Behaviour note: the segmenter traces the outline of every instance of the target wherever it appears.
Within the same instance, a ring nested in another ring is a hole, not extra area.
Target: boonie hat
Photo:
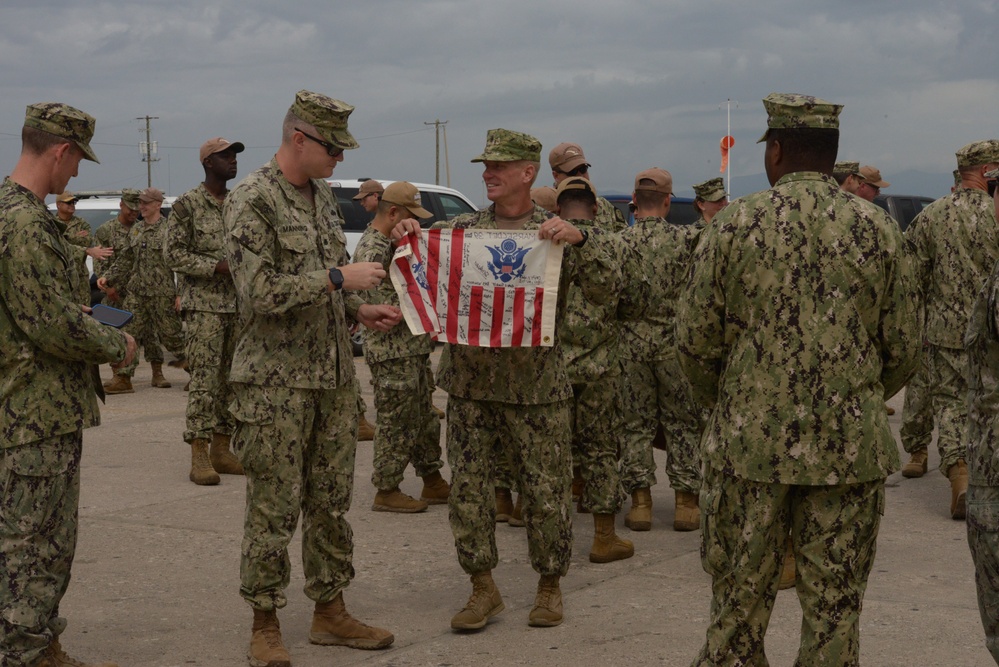
[[[841,161],[835,163],[833,170],[833,175],[849,175],[851,174],[860,175],[860,166],[859,162],[853,161]]]
[[[385,190],[381,183],[373,179],[369,179],[361,183],[357,194],[351,199],[358,200],[362,199],[370,194],[381,194]]]
[[[838,129],[839,125],[838,116],[844,107],[812,96],[789,93],[772,93],[762,100],[768,114],[767,124],[769,128],[756,143],[765,142],[770,129],[805,128]]]
[[[164,193],[160,190],[154,187],[149,187],[141,192],[139,195],[139,201],[146,203],[157,201],[162,202],[164,199]]]
[[[578,144],[566,142],[563,142],[556,146],[549,154],[549,162],[550,166],[553,170],[557,169],[563,172],[569,172],[585,164],[589,167],[590,166],[586,161],[582,148]]]
[[[423,219],[429,218],[434,215],[423,208],[419,191],[415,186],[408,182],[404,181],[396,181],[389,185],[384,191],[381,197],[381,201],[385,202],[406,208],[409,212]]]
[[[863,180],[879,188],[888,188],[890,183],[882,180],[880,171],[874,167],[869,165],[866,165],[860,168],[860,175]]]
[[[722,177],[716,177],[692,186],[696,196],[706,202],[716,202],[726,197],[726,192]]]
[[[956,154],[958,167],[960,168],[977,166],[999,161],[999,141],[995,140],[983,140],[971,143],[961,148]]]
[[[74,203],[79,199],[72,192],[64,191],[63,193],[57,196],[56,201],[63,203]]]
[[[86,113],[67,104],[52,102],[43,102],[27,105],[24,123],[24,127],[29,127],[46,132],[73,142],[78,146],[88,160],[100,163],[89,144],[93,136],[95,128],[95,118]]]
[[[199,153],[199,161],[204,161],[204,159],[210,156],[223,151],[231,147],[236,154],[245,151],[245,146],[240,142],[230,142],[221,137],[217,137],[207,140],[201,147]]]
[[[347,128],[348,117],[355,108],[346,103],[321,94],[301,89],[296,95],[295,101],[290,109],[293,114],[307,123],[315,127],[322,138],[341,149],[357,149],[359,145]]]
[[[542,146],[541,142],[531,135],[515,131],[498,128],[487,131],[486,145],[483,153],[471,160],[472,163],[488,161],[505,162],[523,160],[539,162]]]
[[[556,207],[557,200],[555,188],[548,186],[543,186],[531,189],[531,198],[534,203],[544,209],[550,212],[554,212]]]
[[[126,206],[133,210],[138,210],[139,206],[140,190],[129,188],[125,188],[122,191],[121,201],[125,203]]]
[[[634,191],[650,191],[665,194],[672,194],[672,175],[667,171],[660,168],[650,168],[641,172],[635,177]],[[641,184],[642,180],[651,180],[653,184]]]

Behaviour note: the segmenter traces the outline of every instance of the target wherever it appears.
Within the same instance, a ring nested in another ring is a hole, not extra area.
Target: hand
[[[131,335],[126,332],[121,332],[124,336],[126,340],[126,352],[125,356],[120,362],[110,364],[112,369],[117,370],[130,364],[134,359],[137,349],[137,345],[135,340]]]
[[[227,260],[223,259],[217,263],[213,271],[218,274],[230,275],[230,271],[229,266]]]
[[[114,289],[107,287],[107,281],[106,277],[99,277],[96,282],[97,286],[101,291],[108,292],[108,289]]]
[[[357,318],[360,323],[367,327],[378,331],[387,332],[402,320],[402,313],[400,309],[394,306],[386,305],[378,305],[364,304],[357,310]]]
[[[543,239],[549,239],[555,242],[563,242],[574,245],[582,241],[584,237],[582,233],[578,228],[556,216],[545,221],[539,229],[538,238]]]
[[[422,229],[417,221],[411,218],[407,218],[398,222],[391,232],[391,236],[394,242],[398,242],[410,233],[415,233],[418,239],[422,237]]]
[[[95,246],[86,249],[86,253],[91,257],[97,260],[105,260],[113,255],[113,248],[99,246]]]
[[[345,278],[341,289],[355,291],[362,291],[377,287],[386,276],[386,272],[379,263],[371,262],[361,262],[338,267]],[[331,290],[333,283],[329,283]]]

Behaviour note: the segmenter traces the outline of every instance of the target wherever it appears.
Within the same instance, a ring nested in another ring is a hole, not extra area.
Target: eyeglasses
[[[580,176],[587,173],[590,165],[585,163],[567,172],[561,172],[570,177]]]
[[[330,157],[339,157],[344,151],[344,149],[337,147],[330,143],[320,139],[305,132],[296,127],[294,130],[301,133],[305,137],[322,146]]]
[[[875,194],[879,194],[880,192],[880,187],[874,185],[866,181],[862,181],[861,185],[865,185],[873,190]]]

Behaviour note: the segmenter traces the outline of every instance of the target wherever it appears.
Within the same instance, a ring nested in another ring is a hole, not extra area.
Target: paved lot
[[[307,637],[312,603],[304,597],[298,543],[292,543],[294,570],[287,607],[279,616],[295,666],[342,665],[688,665],[704,639],[710,583],[699,562],[699,533],[672,532],[673,499],[663,474],[653,491],[655,524],[651,533],[630,533],[619,518],[619,531],[636,542],[636,557],[622,562],[595,566],[586,561],[593,534],[589,515],[576,515],[572,568],[562,583],[567,620],[557,629],[532,629],[526,623],[537,579],[528,562],[524,530],[501,525],[497,529],[502,562],[494,574],[508,608],[478,634],[458,635],[449,631],[449,618],[465,603],[470,587],[455,558],[444,505],[414,516],[371,512],[371,442],[358,446],[353,509],[356,577],[346,594],[347,607],[360,619],[391,629],[397,640],[386,651],[368,652],[309,645]],[[189,448],[181,441],[186,397],[183,372],[166,368],[173,389],[150,388],[148,364],[143,363],[135,381],[136,394],[110,397],[103,411],[103,426],[85,432],[80,538],[73,580],[61,609],[71,622],[62,642],[76,656],[117,660],[122,666],[202,665],[224,667],[245,665],[251,613],[238,594],[238,572],[244,492],[242,478],[225,476],[220,487],[198,487],[188,482]],[[994,664],[984,647],[964,524],[948,519],[949,488],[932,453],[930,474],[919,480],[889,479],[888,502],[862,620],[862,665],[985,666]],[[780,593],[768,634],[767,653],[772,665],[790,665],[794,662],[801,616],[793,590]],[[358,360],[371,421],[374,417],[367,368]],[[417,495],[421,486],[410,471],[402,489]],[[897,430],[902,402],[895,397],[893,424]]]

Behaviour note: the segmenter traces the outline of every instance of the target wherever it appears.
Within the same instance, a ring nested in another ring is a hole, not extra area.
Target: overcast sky
[[[944,195],[957,148],[971,141],[999,136],[999,66],[995,45],[999,1],[875,0],[718,2],[713,0],[370,0],[350,3],[326,0],[86,0],[3,0],[0,11],[0,172],[9,173],[17,159],[25,104],[41,101],[65,101],[97,117],[94,147],[102,164],[83,163],[71,190],[146,186],[146,166],[139,157],[140,116],[150,115],[160,160],[152,165],[153,185],[177,196],[203,179],[196,150],[208,138],[220,135],[248,146],[240,158],[238,180],[271,158],[279,142],[281,119],[300,88],[312,89],[355,105],[349,128],[362,146],[348,154],[333,176],[434,182],[434,119],[445,120],[451,184],[482,205],[481,168],[468,161],[482,150],[487,129],[503,127],[532,133],[544,143],[543,160],[559,141],[580,142],[592,167],[591,177],[600,191],[630,192],[635,172],[656,165],[672,171],[677,194],[689,194],[691,185],[719,174],[719,142],[726,132],[726,99],[732,99],[732,177],[762,173],[763,97],[774,91],[812,94],[842,104],[840,158],[877,166],[896,191],[904,190],[908,171],[941,175],[938,191],[912,194]],[[551,182],[545,168],[538,184]]]

